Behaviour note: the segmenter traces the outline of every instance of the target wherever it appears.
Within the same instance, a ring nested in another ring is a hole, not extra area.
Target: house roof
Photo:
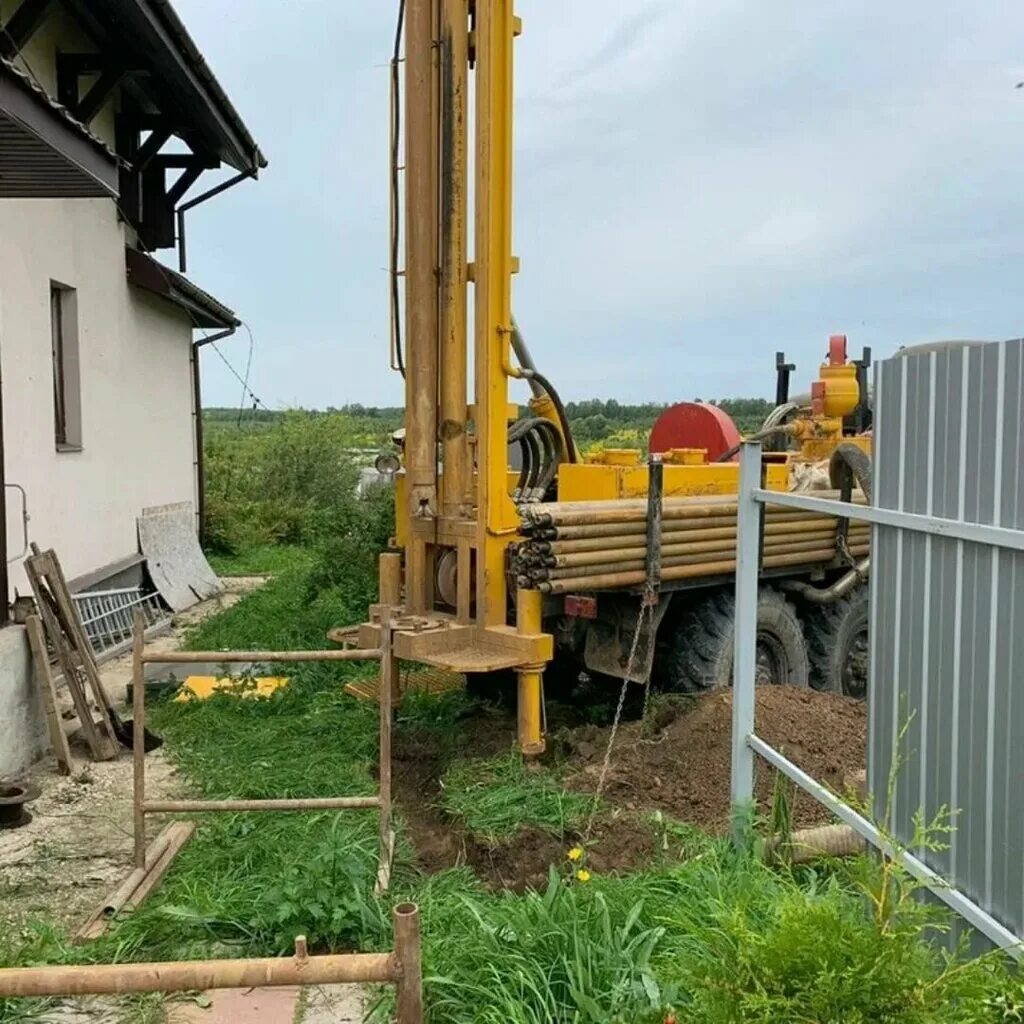
[[[241,325],[241,321],[232,310],[181,274],[164,265],[146,253],[129,247],[126,251],[126,270],[129,283],[158,295],[187,312],[196,328],[234,328]]]
[[[118,158],[106,144],[72,116],[66,108],[52,99],[40,85],[8,59],[0,57],[0,198],[106,197],[118,195]]]
[[[168,0],[64,0],[64,6],[71,11],[91,36],[107,51],[115,54],[125,67],[145,68],[148,73],[135,97],[141,101],[146,93],[153,102],[153,113],[168,116],[184,134],[237,170],[255,172],[268,165],[265,157]]]

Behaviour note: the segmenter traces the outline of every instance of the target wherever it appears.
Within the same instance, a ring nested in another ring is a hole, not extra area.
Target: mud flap
[[[640,609],[639,595],[602,594],[598,601],[598,618],[589,621],[584,650],[584,664],[588,670],[625,680],[631,647]],[[643,683],[648,679],[653,663],[657,631],[671,601],[672,592],[660,594],[652,615],[646,619],[638,644],[636,659],[630,679],[634,682]]]

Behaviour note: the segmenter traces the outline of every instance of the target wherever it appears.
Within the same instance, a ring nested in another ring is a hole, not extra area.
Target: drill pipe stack
[[[521,531],[525,538],[513,551],[512,567],[520,586],[555,594],[579,590],[617,589],[643,584],[647,562],[646,499],[612,501],[543,503],[520,506]],[[667,498],[662,505],[661,580],[695,579],[734,571],[737,534],[737,504],[735,496]],[[828,564],[837,556],[837,518],[767,504],[763,523],[762,567],[767,569]],[[851,520],[847,533],[848,554],[858,559],[869,552],[869,524]],[[839,499],[838,491],[822,491],[814,496]],[[851,498],[856,505],[867,503],[859,490]]]

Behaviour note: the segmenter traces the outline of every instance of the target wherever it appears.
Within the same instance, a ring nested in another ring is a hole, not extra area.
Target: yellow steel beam
[[[467,429],[467,228],[466,224],[467,156],[466,130],[468,75],[468,0],[443,0],[440,54],[440,99],[441,119],[440,142],[441,237],[440,298],[441,362],[440,385],[440,436],[443,448],[442,505],[445,514],[452,517],[465,509],[469,494]]]
[[[407,0],[405,29],[405,163],[406,429],[407,519],[433,519],[437,510],[437,476],[438,310],[438,149],[437,100],[438,62],[434,43],[438,26],[438,0]],[[408,601],[411,611],[425,611],[430,602],[428,538],[407,529]]]
[[[478,491],[477,621],[488,626],[506,622],[507,596],[504,559],[506,547],[517,530],[517,516],[507,489],[507,381],[503,367],[507,364],[511,333],[512,207],[513,6],[512,0],[476,0],[476,78],[475,335],[475,379]]]

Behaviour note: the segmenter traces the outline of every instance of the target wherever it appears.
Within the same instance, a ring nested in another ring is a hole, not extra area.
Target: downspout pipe
[[[205,538],[206,519],[205,478],[202,415],[202,398],[199,348],[203,346],[230,337],[236,333],[238,325],[234,325],[212,335],[207,335],[192,343],[191,356],[194,417],[194,441],[195,447],[194,470],[196,476],[197,530],[201,544]]]
[[[177,207],[176,212],[179,264],[179,272],[187,273],[186,231],[185,226],[185,213],[191,209],[231,188],[245,179],[257,177],[258,169],[253,167],[236,175]]]

